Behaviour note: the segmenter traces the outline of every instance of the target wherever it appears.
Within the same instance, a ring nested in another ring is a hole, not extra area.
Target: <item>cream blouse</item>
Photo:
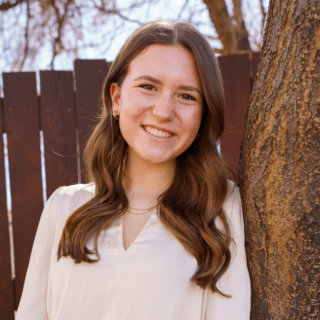
[[[98,246],[101,260],[93,264],[81,263],[76,265],[71,257],[63,257],[57,262],[57,249],[65,222],[71,213],[94,196],[94,183],[63,186],[55,190],[46,203],[42,213],[35,237],[19,306],[17,311],[16,320],[232,320],[250,320],[250,280],[247,267],[244,243],[244,229],[241,205],[238,187],[229,197],[224,206],[225,211],[230,221],[231,230],[238,249],[231,247],[232,261],[227,271],[218,281],[218,288],[227,294],[231,294],[233,298],[226,298],[209,290],[204,290],[189,281],[197,269],[197,260],[186,251],[180,242],[163,226],[156,213],[152,214],[140,233],[128,249],[124,250],[122,236],[122,217],[101,233],[98,240]],[[89,249],[94,250],[94,236],[85,243]],[[97,259],[96,254],[90,254],[90,258]],[[230,187],[234,184],[229,182]]]

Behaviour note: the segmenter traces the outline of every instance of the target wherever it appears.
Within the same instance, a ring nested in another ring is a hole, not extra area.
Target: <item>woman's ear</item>
[[[110,88],[110,95],[112,100],[113,106],[113,111],[119,113],[120,109],[120,90],[121,92],[120,88],[117,83],[111,83]]]

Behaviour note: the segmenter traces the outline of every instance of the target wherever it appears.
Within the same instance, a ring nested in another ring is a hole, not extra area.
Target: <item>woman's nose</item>
[[[175,101],[173,96],[169,93],[164,93],[166,94],[161,94],[161,96],[157,99],[153,108],[153,115],[163,121],[168,121],[173,119],[174,118],[175,106]]]

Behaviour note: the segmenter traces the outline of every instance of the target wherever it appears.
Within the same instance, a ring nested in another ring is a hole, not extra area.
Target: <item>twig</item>
[[[27,58],[29,50],[29,24],[31,16],[30,13],[30,9],[29,0],[26,0],[27,4],[27,20],[25,30],[25,43],[24,54],[19,67],[19,70],[22,70],[23,67]]]
[[[184,4],[183,4],[179,13],[176,19],[174,20],[179,21],[181,18],[182,14],[187,6],[188,6],[189,2],[189,0],[185,0]]]
[[[261,21],[261,39],[263,36],[264,24],[266,16],[266,14],[263,4],[263,0],[260,0],[260,7],[262,16]]]
[[[54,9],[57,18],[58,28],[58,34],[53,43],[53,54],[51,62],[51,69],[53,69],[53,66],[55,58],[58,52],[57,47],[59,47],[59,49],[62,49],[62,42],[61,44],[62,32],[63,28],[66,18],[68,11],[68,7],[71,2],[73,2],[73,0],[67,0],[65,3],[64,8],[64,12],[62,16],[61,17],[60,12],[58,8],[55,3],[55,0],[51,0],[52,5]]]
[[[26,1],[27,0],[16,0],[16,2],[14,3],[9,2],[5,2],[1,4],[0,5],[0,11],[6,11],[17,6],[18,5]]]

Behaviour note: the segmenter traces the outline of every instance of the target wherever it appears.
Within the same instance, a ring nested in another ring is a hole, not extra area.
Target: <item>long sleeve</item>
[[[59,192],[62,186],[54,191],[47,201],[42,212],[36,233],[30,257],[22,294],[16,316],[15,320],[48,320],[47,309],[47,288],[50,265],[50,260],[56,225],[57,217],[56,203]]]
[[[237,247],[231,244],[231,263],[223,276],[218,281],[217,286],[223,293],[232,295],[232,298],[228,298],[224,297],[218,293],[213,294],[211,290],[208,290],[207,303],[207,308],[205,320],[250,320],[251,292],[251,286],[249,274],[247,266],[245,247],[244,225],[240,195],[237,186],[234,191],[225,204],[224,209],[228,218],[232,236]]]

